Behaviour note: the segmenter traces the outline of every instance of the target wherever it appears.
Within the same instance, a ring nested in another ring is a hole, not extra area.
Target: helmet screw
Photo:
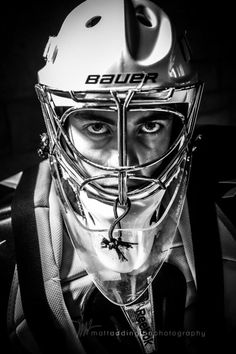
[[[47,133],[43,133],[41,134],[40,135],[40,140],[41,138],[40,146],[37,152],[38,152],[39,157],[45,159],[48,157],[49,151],[49,139]]]

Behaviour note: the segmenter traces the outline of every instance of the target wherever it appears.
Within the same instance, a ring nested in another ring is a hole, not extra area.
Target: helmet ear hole
[[[93,17],[86,22],[85,26],[88,28],[94,27],[95,26],[100,22],[101,18],[101,16],[95,16]]]
[[[157,23],[155,16],[151,10],[151,9],[148,8],[144,6],[141,5],[136,8],[136,17],[139,22],[143,25],[147,27],[155,27]]]

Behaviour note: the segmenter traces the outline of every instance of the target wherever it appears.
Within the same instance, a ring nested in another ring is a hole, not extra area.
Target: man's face
[[[88,111],[78,112],[72,113],[68,120],[68,129],[70,137],[77,150],[90,160],[101,165],[106,166],[119,167],[117,129],[117,113],[105,111],[103,112]],[[127,113],[127,162],[128,166],[135,165],[139,165],[158,158],[162,156],[167,150],[170,144],[173,122],[172,117],[167,112],[143,111],[132,111]],[[101,175],[104,171],[86,164],[86,170],[89,176]],[[136,172],[136,175],[150,177],[152,176],[156,167],[149,167],[141,171]],[[114,180],[105,179],[101,180],[101,184],[106,186],[114,184]]]

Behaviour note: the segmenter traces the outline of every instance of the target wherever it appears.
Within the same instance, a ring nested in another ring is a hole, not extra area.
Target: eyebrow
[[[117,121],[117,118],[115,119],[101,115],[97,115],[97,113],[92,112],[86,113],[88,112],[76,112],[75,117],[76,118],[78,117],[82,122],[95,120],[96,121],[102,122],[115,126]],[[137,118],[136,124],[141,124],[147,122],[147,120],[150,121],[158,120],[165,121],[173,119],[172,114],[168,114],[161,112],[150,111],[151,114],[149,116],[145,116]],[[159,117],[157,117],[157,114],[159,114]]]
[[[113,119],[109,117],[106,117],[102,115],[97,115],[96,113],[90,112],[89,113],[85,112],[76,112],[75,117],[76,118],[80,119],[83,122],[93,120],[97,121],[101,121],[111,125],[116,125],[116,121]]]
[[[149,116],[144,117],[140,117],[137,121],[137,123],[141,124],[147,122],[147,120],[152,121],[168,121],[172,119],[172,115],[170,114],[166,115],[168,114],[163,114],[163,112],[158,112],[160,113],[152,111],[152,114]],[[159,117],[157,116],[158,114],[159,116]]]

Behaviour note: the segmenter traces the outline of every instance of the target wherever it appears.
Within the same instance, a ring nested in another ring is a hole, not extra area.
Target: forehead
[[[116,124],[118,119],[118,113],[115,111],[92,110],[91,110],[78,110],[80,111],[75,111],[71,113],[70,117],[74,120],[89,121],[98,121],[105,122],[113,124]],[[127,122],[130,123],[132,122],[134,124],[147,121],[148,120],[168,120],[172,118],[172,114],[170,112],[161,110],[160,111],[154,110],[131,110],[127,112]]]

